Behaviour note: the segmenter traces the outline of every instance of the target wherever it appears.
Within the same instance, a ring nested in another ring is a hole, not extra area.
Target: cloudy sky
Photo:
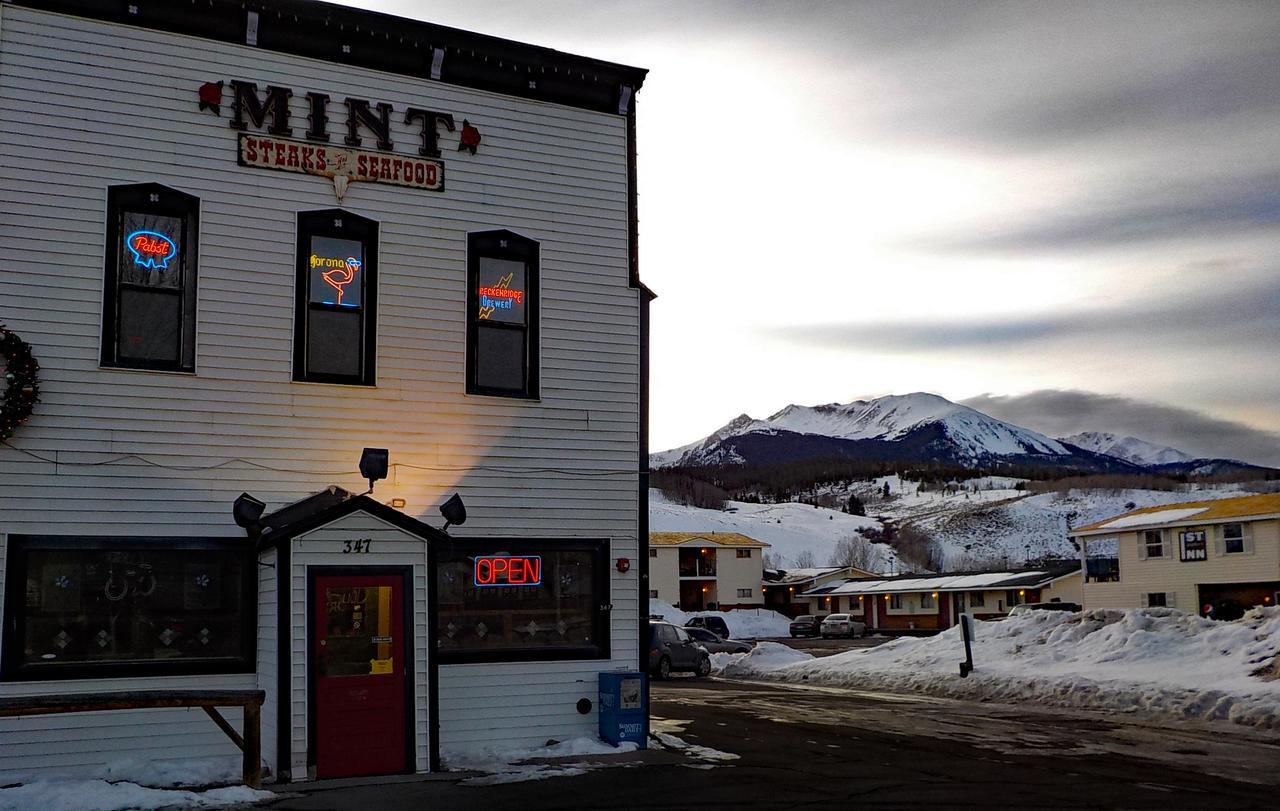
[[[660,297],[653,308],[652,443],[655,450],[695,440],[742,412],[761,418],[790,403],[842,402],[877,394],[931,391],[1052,434],[1108,429],[1176,445],[1190,452],[1280,464],[1280,43],[1280,5],[1272,3],[794,2],[543,0],[539,3],[361,0],[357,4],[651,69],[638,100],[642,274]]]

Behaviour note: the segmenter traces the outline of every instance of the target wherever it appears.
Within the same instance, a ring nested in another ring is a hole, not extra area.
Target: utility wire
[[[309,475],[340,476],[355,476],[360,475],[358,470],[324,472],[277,467],[238,457],[224,460],[215,464],[187,466],[161,463],[137,454],[129,453],[98,461],[64,461],[54,458],[49,458],[28,450],[17,447],[6,441],[0,441],[0,444],[37,461],[60,466],[79,467],[95,467],[115,464],[131,460],[160,469],[189,472],[219,469],[237,464],[272,472]],[[397,462],[390,465],[392,469],[401,468],[432,472],[463,472],[472,470],[518,474],[548,474],[555,473],[573,476],[594,477],[629,476],[638,472],[633,470],[590,471],[548,467],[526,468],[482,465],[468,466],[427,466]]]

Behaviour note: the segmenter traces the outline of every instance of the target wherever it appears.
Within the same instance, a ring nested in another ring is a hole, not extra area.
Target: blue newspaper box
[[[604,672],[599,674],[599,732],[602,739],[616,745],[626,741],[637,743],[641,749],[646,747],[645,731],[648,711],[646,703],[645,674],[638,672]]]

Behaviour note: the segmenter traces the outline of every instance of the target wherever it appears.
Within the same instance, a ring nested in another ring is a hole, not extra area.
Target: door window
[[[392,673],[393,668],[392,649],[392,586],[358,586],[326,587],[325,592],[327,619],[327,635],[324,656],[320,657],[317,674],[326,677],[360,676]]]

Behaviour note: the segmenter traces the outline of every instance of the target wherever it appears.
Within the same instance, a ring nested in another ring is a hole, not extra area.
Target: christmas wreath
[[[28,419],[38,398],[39,390],[37,371],[39,366],[31,351],[31,347],[15,333],[0,324],[0,356],[4,358],[5,384],[3,398],[0,402],[0,442],[12,437],[17,427]]]

